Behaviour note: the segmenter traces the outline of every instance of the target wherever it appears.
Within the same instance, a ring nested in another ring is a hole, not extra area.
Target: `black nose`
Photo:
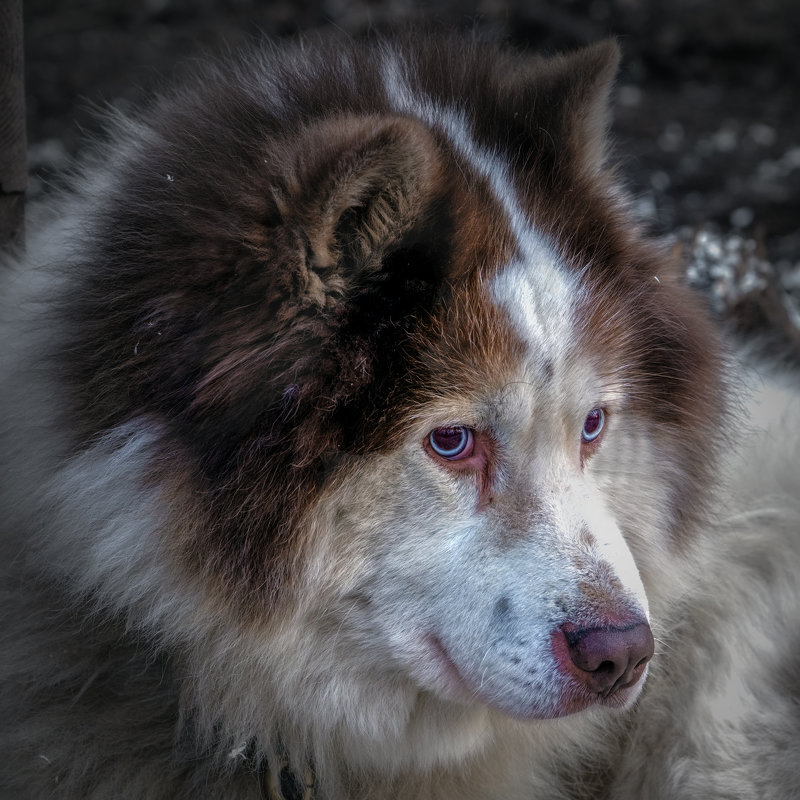
[[[604,627],[571,630],[562,628],[568,644],[570,657],[577,670],[575,675],[591,692],[607,696],[620,689],[634,685],[641,677],[654,652],[654,641],[652,632],[647,622],[640,622],[624,628]]]

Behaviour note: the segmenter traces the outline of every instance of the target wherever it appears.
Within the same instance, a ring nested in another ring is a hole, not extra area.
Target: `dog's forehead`
[[[521,255],[510,263],[501,267],[490,283],[490,297],[507,315],[516,335],[528,345],[529,357],[549,371],[553,365],[563,361],[574,343],[574,313],[580,290],[576,276],[567,271],[552,248],[531,229],[528,242],[521,249]]]

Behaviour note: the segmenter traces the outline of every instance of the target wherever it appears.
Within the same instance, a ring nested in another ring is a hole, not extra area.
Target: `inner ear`
[[[300,227],[307,243],[311,270],[323,270],[338,266],[345,255],[366,268],[378,264],[382,253],[401,240],[417,222],[432,192],[437,166],[436,148],[430,133],[415,121],[397,117],[346,116],[318,123],[299,136],[297,156],[284,205],[284,218],[292,218]]]

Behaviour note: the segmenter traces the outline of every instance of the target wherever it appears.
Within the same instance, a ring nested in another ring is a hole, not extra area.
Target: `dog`
[[[0,762],[3,798],[212,798],[630,800],[798,798],[800,751],[798,378],[790,369],[751,358],[723,335],[682,279],[682,266],[638,221],[608,155],[609,100],[620,54],[613,40],[544,58],[468,37],[421,33],[354,41],[323,38],[259,46],[226,61],[199,65],[196,75],[129,116],[117,115],[66,191],[36,211],[26,252],[6,259],[2,303],[2,678]]]

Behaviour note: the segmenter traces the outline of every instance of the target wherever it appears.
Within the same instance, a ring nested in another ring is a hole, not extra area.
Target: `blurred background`
[[[168,79],[182,60],[228,49],[261,36],[282,37],[333,26],[357,37],[370,29],[386,30],[407,20],[431,20],[511,42],[517,46],[546,53],[570,49],[613,34],[622,43],[624,62],[616,87],[613,132],[621,174],[637,199],[637,212],[655,234],[672,240],[685,257],[690,280],[707,292],[713,309],[742,327],[774,330],[800,352],[800,65],[800,2],[796,0],[558,0],[437,0],[423,5],[409,0],[273,0],[24,0],[27,124],[29,147],[29,199],[35,199],[57,185],[64,170],[99,127],[92,107],[109,103],[126,108]]]

